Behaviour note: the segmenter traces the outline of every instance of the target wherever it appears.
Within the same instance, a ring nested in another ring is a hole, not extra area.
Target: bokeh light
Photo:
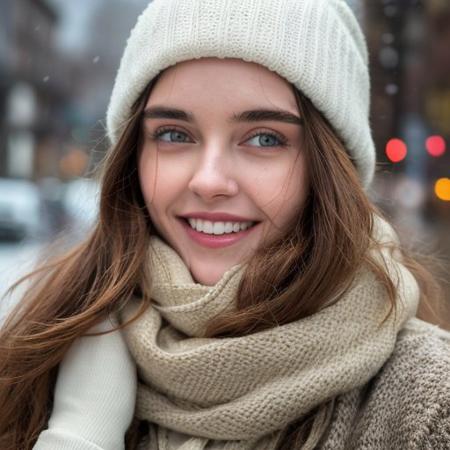
[[[407,152],[407,147],[404,141],[397,138],[393,138],[388,141],[386,147],[386,155],[390,161],[396,163],[401,161],[406,158]]]
[[[441,200],[446,201],[450,201],[450,178],[441,178],[436,181],[435,186],[435,193],[437,197]]]
[[[431,156],[436,157],[442,156],[445,153],[446,149],[446,144],[445,140],[442,136],[436,135],[435,136],[431,136],[427,138],[426,143],[426,147],[427,151]]]

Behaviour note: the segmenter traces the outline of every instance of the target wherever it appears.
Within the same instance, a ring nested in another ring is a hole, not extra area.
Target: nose
[[[190,190],[205,201],[209,202],[219,197],[231,197],[237,195],[239,188],[234,175],[236,170],[232,170],[232,162],[230,158],[227,154],[227,150],[216,145],[202,150],[198,159],[195,163],[194,171],[188,186]]]

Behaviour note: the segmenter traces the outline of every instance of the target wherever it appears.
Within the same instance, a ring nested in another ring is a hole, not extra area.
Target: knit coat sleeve
[[[364,415],[359,424],[361,444],[364,439],[372,439],[382,446],[372,448],[407,448],[411,450],[450,450],[450,333],[424,324],[422,328],[410,328],[402,333],[392,356],[373,382],[370,396],[364,407]],[[357,444],[355,448],[364,448]]]
[[[423,426],[422,438],[418,442],[417,449],[450,449],[450,333],[439,333],[436,338],[435,345],[429,350],[428,358],[432,358],[435,363],[436,369],[433,377],[429,379],[425,379],[429,390],[435,392],[429,394],[424,425]]]
[[[339,396],[331,423],[322,443],[321,450],[383,450],[397,449],[420,450],[450,450],[450,333],[444,331],[418,320],[414,319],[413,324],[400,333],[393,353],[375,377],[366,385]]]
[[[430,335],[418,334],[410,337],[409,341],[414,344],[416,358],[412,356],[409,364],[411,368],[408,380],[411,387],[409,398],[409,410],[412,416],[417,415],[412,425],[416,428],[410,435],[411,439],[410,448],[420,450],[426,449],[435,450],[450,449],[450,333],[434,328],[429,327]]]
[[[424,441],[419,448],[424,449],[450,449],[450,410],[447,404],[447,406],[440,409],[437,413],[437,418],[436,416],[430,425],[430,432],[428,436],[424,440]],[[450,392],[448,392],[444,395],[446,395],[447,401],[450,397]]]

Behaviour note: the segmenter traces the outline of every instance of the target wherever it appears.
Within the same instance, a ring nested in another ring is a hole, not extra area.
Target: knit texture
[[[194,283],[188,269],[175,251],[157,237],[152,237],[148,264],[153,303],[139,320],[125,328],[125,338],[138,366],[139,380],[136,416],[154,425],[153,434],[161,450],[172,430],[190,437],[182,448],[188,450],[209,448],[248,449],[272,449],[284,428],[291,422],[302,418],[314,408],[323,406],[317,417],[316,441],[320,438],[328,422],[334,398],[341,394],[363,386],[377,373],[393,352],[398,332],[409,318],[415,315],[418,302],[418,287],[410,272],[385,252],[384,257],[390,274],[399,287],[398,312],[380,325],[389,308],[385,290],[369,269],[361,268],[350,288],[337,302],[304,319],[239,338],[201,338],[207,322],[221,311],[233,309],[237,290],[244,268],[238,265],[230,269],[215,286],[204,286]],[[393,240],[392,230],[384,221],[376,220],[379,240]],[[131,301],[121,313],[120,322],[129,319],[136,311],[139,302]]]
[[[359,173],[364,186],[368,186],[373,178],[375,159],[375,152],[369,122],[370,85],[369,80],[367,46],[359,25],[347,4],[340,0],[154,0],[140,16],[128,40],[115,81],[107,113],[107,129],[110,140],[114,145],[131,114],[131,107],[151,80],[163,70],[179,62],[203,57],[236,58],[257,63],[279,74],[305,94],[329,121],[344,143]]]
[[[446,450],[450,449],[450,333],[413,317],[400,333],[393,353],[377,375],[366,385],[339,396],[336,400],[331,424],[320,445],[316,446],[318,450]]]

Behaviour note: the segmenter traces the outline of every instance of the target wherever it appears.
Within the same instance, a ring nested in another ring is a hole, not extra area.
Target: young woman
[[[431,300],[438,290],[430,274],[403,251],[394,232],[365,194],[373,177],[375,154],[369,123],[369,83],[366,43],[356,21],[343,0],[154,0],[142,14],[127,43],[109,105],[107,126],[112,145],[103,166],[100,217],[91,235],[78,247],[34,274],[37,280],[3,327],[0,336],[0,448],[4,450],[229,449],[450,449],[450,334],[415,317],[419,303]]]

